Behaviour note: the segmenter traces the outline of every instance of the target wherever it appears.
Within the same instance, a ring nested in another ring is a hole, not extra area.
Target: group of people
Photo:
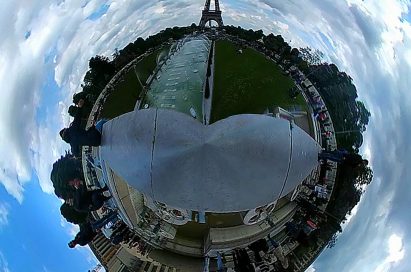
[[[51,174],[51,178],[55,191],[56,196],[65,201],[60,207],[60,211],[63,217],[69,222],[80,226],[80,232],[69,246],[84,245],[91,241],[95,236],[99,229],[109,221],[117,217],[117,212],[110,212],[100,220],[96,220],[91,216],[91,212],[102,209],[107,201],[111,198],[110,193],[107,186],[96,189],[90,189],[85,182],[80,159],[68,153],[53,164],[53,168]]]
[[[147,254],[147,253],[149,249],[149,245],[146,243],[132,230],[121,220],[119,220],[110,228],[112,232],[110,236],[110,240],[112,244],[117,245],[121,243],[128,245],[129,248],[134,248],[139,252],[144,255]]]
[[[117,211],[113,210],[109,211],[100,219],[96,220],[91,216],[91,212],[102,209],[111,197],[107,185],[101,188],[93,189],[89,188],[85,182],[81,159],[81,146],[97,146],[101,144],[101,131],[103,122],[89,128],[85,129],[87,119],[85,118],[88,114],[84,109],[86,102],[86,98],[74,95],[73,100],[74,105],[70,106],[69,113],[74,119],[70,126],[61,130],[59,134],[63,140],[71,146],[71,153],[67,153],[54,163],[51,174],[51,178],[56,196],[65,201],[60,208],[61,214],[68,222],[79,225],[80,230],[72,241],[69,242],[69,247],[75,247],[77,244],[83,246],[91,242],[103,226],[110,222],[118,220]]]
[[[71,146],[71,152],[67,153],[54,163],[51,174],[51,178],[56,196],[65,201],[60,208],[61,214],[68,222],[79,226],[79,231],[75,236],[68,244],[71,249],[78,245],[83,246],[88,244],[104,229],[106,229],[105,234],[113,245],[117,245],[121,243],[127,244],[131,248],[135,248],[144,254],[149,248],[147,244],[131,229],[121,220],[116,209],[110,208],[107,202],[111,199],[110,192],[106,184],[104,187],[88,186],[85,182],[81,157],[82,157],[81,147],[86,146],[90,147],[101,145],[102,125],[107,121],[101,120],[86,130],[86,125],[90,107],[87,97],[76,94],[73,98],[73,104],[69,108],[69,115],[75,118],[68,127],[62,129],[59,133],[62,139]],[[97,163],[91,157],[87,156],[86,159],[87,166],[93,165],[95,168]],[[91,213],[97,211],[101,217],[100,219],[96,219]]]
[[[269,236],[268,234],[267,239],[263,238],[252,243],[246,248],[238,248],[234,250],[230,254],[234,263],[234,270],[226,268],[224,264],[229,256],[223,254],[217,253],[217,272],[223,272],[227,271],[246,272],[285,271],[292,271],[287,258],[284,254],[282,246]],[[204,271],[209,271],[209,258],[206,258],[205,267]]]

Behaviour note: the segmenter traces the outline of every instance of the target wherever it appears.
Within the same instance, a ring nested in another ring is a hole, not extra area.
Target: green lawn
[[[111,119],[128,112],[133,111],[137,100],[142,90],[141,86],[138,82],[134,69],[131,69],[124,77],[122,81],[118,83],[114,90],[108,97],[103,107],[101,114],[103,118]]]
[[[253,113],[262,113],[267,108],[271,108],[275,106],[279,106],[286,109],[291,106],[298,105],[305,108],[306,104],[301,94],[295,99],[291,99],[289,95],[289,90],[295,85],[290,77],[283,75],[281,69],[272,61],[265,58],[265,56],[252,49],[248,48],[244,49],[242,54],[238,53],[238,47],[229,41],[222,40],[216,42],[215,65],[215,72],[213,96],[211,116],[211,121],[214,122],[236,114]]]
[[[137,74],[138,74],[142,83],[144,84],[157,65],[156,60],[159,53],[168,51],[168,48],[163,48],[155,51],[139,62],[124,76],[123,80],[116,85],[114,90],[108,97],[105,103],[101,114],[103,118],[111,119],[121,115],[128,112],[133,111],[138,98],[142,90],[142,88],[137,79]]]
[[[166,47],[158,49],[148,56],[142,60],[135,66],[135,70],[136,74],[140,77],[141,82],[144,84],[147,80],[150,75],[154,70],[157,65],[157,58],[166,55],[171,47],[167,46]]]

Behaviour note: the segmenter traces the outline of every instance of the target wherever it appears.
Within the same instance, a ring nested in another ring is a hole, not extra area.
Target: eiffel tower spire
[[[220,9],[219,0],[215,0],[215,8],[214,10],[210,10],[211,0],[206,0],[203,11],[202,12],[202,16],[199,25],[201,27],[205,27],[206,23],[209,22],[213,21],[217,22],[218,26],[219,27],[220,27],[224,26],[221,14],[222,14],[221,10]]]

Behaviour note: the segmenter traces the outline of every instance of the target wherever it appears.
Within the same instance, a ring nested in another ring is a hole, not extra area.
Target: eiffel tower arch
[[[222,13],[220,9],[219,2],[219,0],[215,0],[215,8],[214,10],[210,10],[210,1],[212,0],[206,0],[203,11],[202,12],[202,16],[199,25],[201,27],[205,27],[208,22],[215,21],[218,25],[218,27],[222,27],[224,26],[222,17]]]

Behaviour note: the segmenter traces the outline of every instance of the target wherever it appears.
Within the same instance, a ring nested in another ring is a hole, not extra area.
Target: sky
[[[3,0],[0,12],[0,77],[2,97],[0,101],[0,223],[0,272],[19,271],[86,271],[95,265],[96,261],[87,248],[70,250],[66,246],[76,230],[60,218],[58,209],[61,203],[52,194],[52,187],[49,177],[52,163],[68,148],[58,137],[58,131],[70,121],[67,111],[72,95],[79,91],[90,58],[98,53],[111,57],[116,47],[120,49],[140,36],[145,37],[169,26],[183,26],[198,22],[204,1],[200,0],[65,0],[19,0]],[[265,33],[281,34],[295,47],[308,46],[319,49],[326,54],[327,59],[349,74],[357,87],[360,99],[364,101],[372,116],[364,138],[364,144],[361,150],[368,158],[374,171],[374,180],[346,223],[335,247],[324,251],[308,271],[353,271],[411,271],[410,253],[411,247],[411,214],[408,209],[411,196],[410,183],[411,175],[409,165],[411,149],[407,142],[411,127],[411,96],[406,94],[410,85],[411,51],[411,23],[410,0],[288,0],[220,0],[225,24],[240,25],[245,28],[263,29]]]

